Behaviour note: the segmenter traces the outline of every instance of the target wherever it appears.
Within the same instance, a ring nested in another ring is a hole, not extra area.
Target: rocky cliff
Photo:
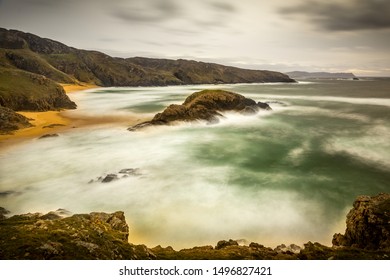
[[[135,245],[128,243],[129,231],[123,212],[108,213],[96,213],[72,215],[67,211],[62,209],[44,214],[27,214],[8,217],[10,212],[0,206],[0,259],[182,259],[225,259],[229,260],[240,259],[331,259],[372,259],[377,260],[390,259],[389,216],[390,194],[380,194],[373,197],[364,196],[357,198],[351,211],[347,217],[347,227],[345,235],[335,235],[333,247],[328,247],[315,242],[307,242],[303,248],[293,244],[287,246],[282,244],[273,249],[253,242],[248,245],[239,245],[239,241],[229,240],[221,240],[214,246],[209,245],[176,251],[171,247],[164,248],[160,246],[149,248],[143,245]]]
[[[345,234],[335,234],[332,243],[336,246],[340,246],[349,247],[372,250],[390,249],[390,194],[381,194],[373,197],[367,196],[359,196],[354,202],[353,207],[347,215],[346,228]]]
[[[254,101],[239,94],[222,90],[204,90],[199,92],[196,92],[187,97],[182,105],[173,104],[167,107],[163,112],[156,114],[152,120],[138,124],[128,129],[128,130],[132,131],[152,125],[165,125],[179,121],[193,121],[202,120],[208,123],[215,123],[219,121],[218,117],[223,117],[223,112],[228,111],[232,111],[247,115],[250,114],[254,114],[261,109],[267,110],[271,110],[271,108],[268,104]]]

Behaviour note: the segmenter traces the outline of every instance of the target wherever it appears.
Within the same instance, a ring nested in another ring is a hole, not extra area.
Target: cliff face
[[[354,202],[353,207],[348,214],[346,223],[347,227],[344,235],[339,234],[335,234],[332,243],[336,246],[344,246],[365,249],[377,250],[386,249],[390,249],[390,194],[380,194],[374,197],[366,196],[359,196]]]
[[[359,259],[390,260],[389,216],[390,194],[381,194],[374,197],[362,196],[355,201],[354,207],[348,215],[346,233],[343,237],[343,244],[339,243],[341,235],[335,235],[337,242],[332,248],[317,243],[307,242],[303,248],[293,244],[287,246],[283,244],[273,249],[257,243],[251,243],[247,246],[233,240],[221,240],[214,246],[209,245],[176,251],[171,247],[163,248],[159,246],[150,249],[143,245],[128,244],[129,229],[123,212],[116,212],[111,214],[101,213],[80,214],[71,216],[69,212],[62,209],[42,215],[37,213],[14,216],[7,218],[10,212],[0,206],[0,259],[179,259],[183,260],[188,259],[198,260],[203,259],[269,259]]]

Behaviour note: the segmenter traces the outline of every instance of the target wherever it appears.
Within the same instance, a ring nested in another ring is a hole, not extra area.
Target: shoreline
[[[70,129],[109,123],[118,122],[127,123],[129,126],[134,125],[139,122],[139,118],[133,118],[116,119],[108,117],[94,117],[79,115],[74,113],[73,110],[61,110],[57,111],[33,112],[20,111],[16,112],[30,119],[30,123],[34,126],[21,129],[15,131],[10,134],[4,134],[0,135],[0,151],[30,140],[35,139],[47,134],[61,133]],[[61,84],[68,96],[76,92],[99,87],[91,84]]]

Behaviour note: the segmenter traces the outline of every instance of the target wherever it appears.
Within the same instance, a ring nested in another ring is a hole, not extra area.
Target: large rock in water
[[[218,117],[223,117],[222,113],[226,111],[232,111],[239,112],[246,115],[255,113],[261,109],[267,110],[271,110],[268,104],[254,101],[239,94],[222,90],[205,90],[198,92],[196,92],[187,97],[182,105],[173,104],[169,106],[161,113],[156,114],[152,120],[147,122],[142,123],[128,129],[131,131],[150,125],[160,125],[167,124],[178,121],[194,121],[201,120],[206,121],[209,123],[214,123],[218,122]]]
[[[390,250],[390,194],[381,193],[381,194],[372,197],[368,196],[359,196],[354,202],[353,207],[348,214],[346,223],[347,227],[344,235],[339,234],[335,234],[332,241],[333,245],[338,246],[356,247],[357,248],[373,250]]]

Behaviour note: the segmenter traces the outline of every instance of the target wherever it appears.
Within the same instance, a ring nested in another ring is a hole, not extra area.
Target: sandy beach
[[[15,131],[11,134],[0,135],[0,147],[3,148],[9,147],[30,139],[39,137],[46,134],[50,134],[59,133],[72,128],[111,122],[113,120],[103,118],[95,119],[72,114],[72,110],[65,110],[61,111],[31,112],[25,112],[21,111],[17,112],[32,120],[29,122],[34,126]],[[66,92],[68,94],[97,87],[96,85],[86,84],[61,84]],[[129,120],[130,125],[133,120]]]

